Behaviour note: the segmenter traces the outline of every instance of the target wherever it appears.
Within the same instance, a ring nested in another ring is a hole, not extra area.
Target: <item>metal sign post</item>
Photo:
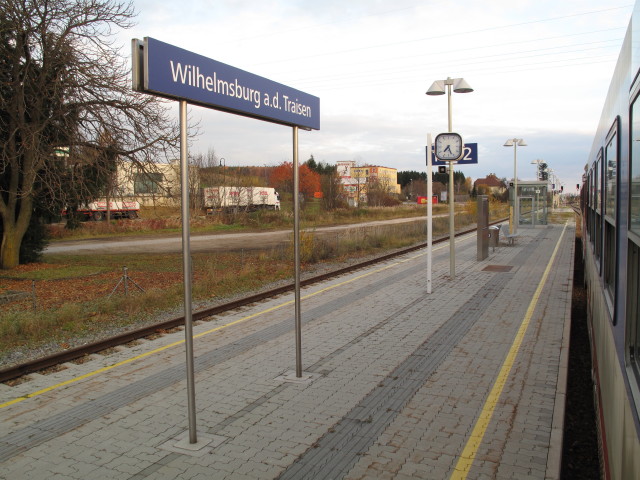
[[[429,153],[427,156],[427,292],[429,295],[432,291],[432,209],[433,201],[432,178],[432,157]],[[432,152],[432,138],[430,132],[427,135],[427,152]]]
[[[454,176],[454,162],[450,160],[449,165],[449,231],[450,253],[450,275],[451,279],[455,279],[455,211]]]
[[[309,129],[320,129],[320,103],[319,98],[214,60],[146,36],[144,40],[132,39],[132,89],[136,91],[180,101],[181,187],[185,327],[189,429],[189,443],[197,444],[195,408],[195,388],[194,375],[191,283],[192,279],[190,247],[187,139],[187,102],[222,111],[293,127],[294,159],[294,238],[296,290],[296,377],[302,377],[301,358],[299,219],[298,127]]]
[[[302,378],[301,335],[300,274],[300,243],[299,220],[299,170],[298,147],[298,126],[293,126],[293,169],[294,191],[293,204],[294,202],[294,259],[295,309],[295,333],[296,355],[296,378]]]
[[[184,300],[186,360],[187,376],[188,412],[189,434],[189,440],[192,444],[197,443],[195,403],[195,393],[193,345],[192,298],[190,240],[188,166],[187,143],[187,102],[183,100],[179,102],[180,108],[180,147],[181,153],[180,157],[181,177],[181,200],[183,263]]]

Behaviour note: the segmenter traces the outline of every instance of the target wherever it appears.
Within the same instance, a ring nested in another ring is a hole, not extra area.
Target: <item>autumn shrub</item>
[[[302,230],[299,233],[300,244],[299,242],[300,263],[305,263],[314,262],[314,250],[316,242],[315,236],[315,232]],[[294,258],[294,236],[292,232],[288,246],[289,258],[293,260]]]
[[[382,199],[382,206],[387,207],[392,207],[400,205],[402,202],[397,198],[389,195],[385,195]]]
[[[464,213],[470,217],[473,218],[477,219],[477,200],[473,199],[475,200],[470,200],[464,203]]]

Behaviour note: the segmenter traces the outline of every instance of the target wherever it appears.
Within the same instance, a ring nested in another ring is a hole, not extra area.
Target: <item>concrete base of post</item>
[[[213,449],[217,447],[227,440],[227,437],[205,434],[198,432],[198,441],[195,443],[190,443],[189,435],[189,431],[183,431],[182,433],[170,440],[160,445],[161,449],[182,454],[199,457],[210,453]]]

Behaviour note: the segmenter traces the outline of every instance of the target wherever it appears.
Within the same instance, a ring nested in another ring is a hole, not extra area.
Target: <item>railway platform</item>
[[[521,228],[515,245],[499,244],[484,261],[476,261],[476,235],[467,235],[456,241],[456,277],[449,278],[448,243],[434,246],[432,294],[426,294],[426,251],[419,251],[302,289],[302,378],[295,377],[294,295],[283,295],[194,325],[196,430],[198,442],[189,444],[184,332],[169,333],[155,340],[141,341],[48,374],[34,374],[17,386],[0,385],[0,479],[362,479],[366,478],[395,479],[559,479],[569,334],[575,227],[569,224]]]

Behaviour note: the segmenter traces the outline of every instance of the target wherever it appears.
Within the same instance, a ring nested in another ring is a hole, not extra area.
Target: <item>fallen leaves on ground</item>
[[[35,280],[35,294],[38,309],[53,309],[58,308],[67,303],[86,302],[108,296],[114,289],[118,285],[114,295],[124,295],[123,275],[122,270],[118,269],[112,272],[68,279],[46,280]],[[61,268],[59,264],[33,263],[19,266],[10,271],[11,276],[0,277],[0,296],[7,292],[24,292],[29,295],[13,301],[0,304],[0,313],[12,309],[33,309],[33,285],[31,279],[16,279],[18,275],[45,269]],[[145,290],[156,288],[167,288],[182,281],[182,273],[161,272],[128,272],[128,277]],[[134,284],[130,282],[128,287],[130,294],[137,290]]]

